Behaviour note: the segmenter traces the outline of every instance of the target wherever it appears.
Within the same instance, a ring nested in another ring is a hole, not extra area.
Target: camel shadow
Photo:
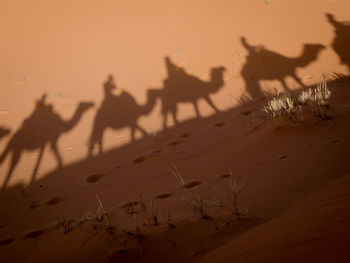
[[[195,76],[189,74],[182,68],[177,66],[171,61],[169,57],[165,57],[165,61],[167,69],[168,77],[163,81],[164,87],[159,91],[159,95],[162,105],[161,110],[163,117],[163,129],[167,129],[167,118],[170,113],[176,126],[178,123],[177,115],[179,103],[189,103],[193,104],[197,119],[201,117],[198,107],[198,101],[203,98],[217,114],[219,110],[215,105],[209,96],[209,95],[217,92],[224,86],[223,73],[226,69],[222,67],[211,68],[211,79],[208,81],[204,81]]]
[[[132,95],[125,91],[122,91],[120,95],[113,94],[113,91],[117,89],[112,75],[111,74],[103,85],[104,93],[104,99],[95,116],[92,132],[89,141],[88,157],[92,157],[94,148],[97,144],[99,154],[103,154],[103,136],[104,132],[107,128],[118,129],[126,127],[130,127],[131,137],[131,142],[135,141],[135,131],[138,130],[142,133],[144,137],[149,134],[138,124],[138,120],[141,116],[148,115],[152,110],[156,104],[157,94],[156,90],[147,90],[147,102],[143,105],[139,105],[133,97]]]
[[[8,172],[2,187],[2,190],[6,189],[8,183],[14,170],[18,163],[24,151],[26,150],[30,151],[39,150],[39,155],[31,177],[31,183],[34,182],[46,145],[49,143],[58,163],[58,168],[63,168],[62,158],[57,146],[60,136],[74,128],[80,120],[84,112],[94,105],[90,102],[81,102],[78,107],[73,117],[67,121],[63,120],[53,109],[53,105],[45,102],[46,98],[45,94],[36,102],[34,110],[30,116],[24,120],[21,126],[14,134],[9,141],[4,151],[0,156],[0,164],[4,161],[9,154],[12,154],[10,165]]]
[[[254,99],[261,99],[266,95],[260,86],[260,81],[269,80],[278,80],[286,91],[289,89],[285,81],[286,76],[294,79],[300,86],[305,87],[300,78],[296,74],[296,70],[307,66],[316,60],[321,50],[325,48],[325,46],[318,44],[304,44],[302,52],[298,57],[288,57],[269,50],[262,46],[251,46],[244,37],[241,37],[241,42],[242,44],[248,52],[246,59],[246,63],[242,66],[241,74],[245,82],[246,89],[249,95]]]
[[[332,47],[339,57],[341,62],[341,64],[347,65],[349,72],[350,70],[350,23],[343,22],[339,22],[335,20],[333,15],[328,13],[327,12],[326,16],[330,24],[334,27],[335,31],[335,37],[332,43]]]
[[[1,139],[6,136],[10,133],[10,130],[6,128],[0,127],[0,139]]]

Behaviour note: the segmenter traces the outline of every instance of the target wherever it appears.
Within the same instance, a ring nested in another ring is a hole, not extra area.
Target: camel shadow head
[[[246,38],[242,36],[241,35],[240,39],[242,43],[246,43]]]
[[[94,106],[94,103],[92,102],[80,101],[82,102],[79,102],[78,106],[77,111],[81,112],[85,112],[86,111]]]
[[[326,13],[326,18],[327,16],[328,21],[333,21],[334,20],[334,16],[332,14],[328,13]]]
[[[326,48],[327,47],[321,44],[304,44],[303,46],[303,50],[307,53],[318,53],[322,50]]]
[[[10,134],[10,130],[9,129],[0,127],[0,139],[3,137],[8,136],[6,135]]]
[[[223,78],[223,74],[226,70],[226,68],[221,66],[222,67],[215,67],[211,68],[211,72],[210,73],[212,78],[215,79],[221,79]]]

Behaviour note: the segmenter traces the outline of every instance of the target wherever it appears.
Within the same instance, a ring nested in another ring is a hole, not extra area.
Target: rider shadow
[[[209,95],[216,93],[223,88],[224,84],[223,74],[226,68],[222,67],[211,68],[209,81],[204,81],[195,76],[188,74],[184,68],[179,67],[173,63],[169,57],[165,57],[165,62],[167,70],[168,76],[163,82],[163,88],[159,92],[159,96],[161,100],[161,111],[163,119],[163,129],[167,129],[167,118],[170,113],[174,121],[175,125],[179,124],[177,116],[179,103],[190,103],[193,105],[197,118],[201,118],[201,116],[198,107],[198,101],[203,98],[217,114],[220,112],[211,99]]]
[[[269,80],[267,81],[277,80],[281,83],[285,91],[289,90],[285,80],[286,77],[292,77],[301,87],[305,87],[300,78],[296,74],[296,70],[299,68],[304,68],[316,60],[321,50],[325,48],[322,44],[304,44],[302,52],[298,57],[287,57],[276,52],[268,50],[263,46],[253,46],[248,43],[245,37],[241,37],[242,44],[248,52],[246,59],[246,63],[242,66],[241,74],[245,82],[246,89],[249,95],[253,99],[261,99],[266,96],[266,94],[261,87],[259,82]]]
[[[350,71],[350,22],[340,22],[334,19],[334,15],[327,13],[326,15],[329,22],[334,27],[335,31],[335,37],[332,44],[332,47],[339,57],[341,62],[341,64],[343,64],[347,66],[349,73]]]
[[[24,151],[30,151],[39,150],[39,155],[31,177],[31,183],[35,182],[35,178],[44,153],[45,147],[49,143],[57,160],[58,168],[63,168],[62,158],[57,145],[60,136],[74,128],[75,126],[80,120],[84,112],[94,105],[89,102],[81,102],[78,107],[73,117],[67,121],[63,120],[53,109],[53,105],[45,102],[46,98],[45,94],[36,102],[34,110],[30,116],[24,120],[20,128],[14,133],[0,157],[0,164],[4,161],[9,154],[11,154],[10,166],[1,190],[5,189]]]
[[[147,131],[138,124],[138,119],[142,116],[149,114],[155,106],[157,97],[157,92],[154,90],[148,90],[146,103],[142,105],[138,104],[131,94],[123,90],[119,95],[113,94],[113,91],[117,89],[112,75],[111,74],[103,85],[104,93],[104,99],[95,116],[94,122],[91,135],[89,141],[88,157],[92,157],[94,148],[97,144],[99,154],[103,154],[103,137],[104,133],[107,128],[116,129],[120,129],[126,127],[130,127],[131,137],[131,142],[135,141],[135,133],[137,129],[142,133],[144,137],[148,135]]]

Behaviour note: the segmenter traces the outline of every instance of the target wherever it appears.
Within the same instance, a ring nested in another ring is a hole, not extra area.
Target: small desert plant
[[[285,115],[291,120],[295,123],[298,124],[303,123],[303,116],[301,107],[296,101],[296,96],[294,92],[290,92],[282,94],[278,93],[276,97],[272,98],[262,109],[266,114],[274,120],[277,125]]]
[[[159,217],[158,212],[158,208],[156,208],[154,204],[154,200],[152,200],[151,203],[151,211],[150,220],[153,225],[159,225],[159,220],[158,222],[159,218],[158,220]]]
[[[195,197],[190,196],[187,191],[185,187],[185,183],[181,175],[173,162],[172,164],[174,170],[170,170],[170,171],[175,177],[179,182],[180,186],[183,191],[185,198],[186,203],[188,204],[191,209],[192,212],[197,216],[202,219],[209,219],[211,218],[207,212],[206,209],[206,204],[209,202],[203,201],[199,194]]]
[[[231,171],[230,170],[230,175],[229,182],[233,195],[233,212],[237,219],[240,219],[242,215],[242,214],[239,209],[238,204],[240,191],[245,184],[246,183],[238,183],[238,179],[233,176]]]
[[[103,206],[101,201],[97,195],[96,194],[96,198],[99,204],[99,209],[98,207],[96,219],[99,221],[105,221],[106,225],[107,225],[107,229],[113,229],[113,227],[110,222],[110,214],[106,212]]]
[[[331,93],[330,89],[327,87],[327,83],[325,79],[322,83],[318,84],[317,87],[302,90],[298,92],[289,92],[282,94],[278,94],[269,101],[262,109],[268,116],[274,120],[275,124],[279,124],[283,117],[285,115],[296,124],[300,124],[303,123],[303,116],[302,107],[306,107],[310,108],[314,115],[322,119],[328,119],[327,111],[329,104],[329,100]]]
[[[316,88],[311,89],[311,94],[307,102],[307,103],[310,107],[314,115],[321,118],[322,119],[326,119],[328,118],[327,113],[327,109],[329,106],[329,100],[331,93],[330,89],[327,87],[327,83],[325,79],[323,82],[319,84]]]
[[[96,212],[97,213],[87,212],[86,212],[84,216],[78,220],[66,217],[66,218],[62,219],[64,220],[58,225],[63,226],[65,234],[71,231],[88,222],[95,220],[98,222],[100,222],[104,221],[106,224],[106,230],[112,235],[115,231],[115,227],[111,225],[110,220],[112,213],[107,213],[104,209],[102,203],[98,197],[97,195],[96,198],[99,204],[99,206]]]

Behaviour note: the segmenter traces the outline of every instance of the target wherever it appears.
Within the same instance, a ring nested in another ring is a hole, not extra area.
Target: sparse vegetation
[[[302,124],[304,121],[303,112],[303,108],[307,107],[312,111],[313,115],[323,120],[329,118],[327,114],[327,110],[329,107],[329,100],[331,93],[330,89],[327,86],[327,81],[324,79],[322,83],[318,84],[317,87],[306,89],[300,91],[288,92],[281,94],[279,93],[269,101],[262,109],[274,122],[277,126],[281,126],[281,124],[286,116],[288,120],[291,120],[295,124]]]
[[[300,105],[299,106],[295,99],[295,94],[291,92],[280,94],[279,92],[276,97],[272,98],[262,109],[266,114],[272,118],[277,126],[280,126],[280,124],[284,119],[286,116],[288,120],[292,120],[293,123],[298,124],[303,124],[303,118],[302,109]]]
[[[233,212],[237,219],[241,219],[242,214],[241,213],[238,204],[239,197],[240,191],[245,184],[246,183],[238,183],[238,182],[237,178],[233,176],[231,171],[230,170],[230,175],[229,182],[233,195]]]
[[[192,212],[197,216],[202,219],[209,219],[211,218],[206,210],[206,205],[208,203],[203,201],[199,194],[195,197],[190,196],[187,191],[185,186],[186,186],[185,182],[175,165],[172,163],[174,170],[170,170],[170,171],[175,177],[177,179],[184,194],[186,203],[188,204],[191,209]]]
[[[96,198],[99,204],[99,206],[96,212],[94,213],[90,212],[86,212],[84,216],[78,220],[66,217],[59,225],[64,227],[64,233],[68,233],[88,222],[96,221],[100,223],[101,222],[105,222],[105,227],[106,231],[112,234],[115,232],[115,227],[111,224],[110,219],[113,214],[114,213],[107,213],[104,208],[100,200],[97,195]]]
[[[158,212],[158,208],[156,208],[154,204],[154,200],[152,200],[151,203],[151,209],[150,220],[151,224],[155,225],[159,225],[158,217],[159,218]]]

